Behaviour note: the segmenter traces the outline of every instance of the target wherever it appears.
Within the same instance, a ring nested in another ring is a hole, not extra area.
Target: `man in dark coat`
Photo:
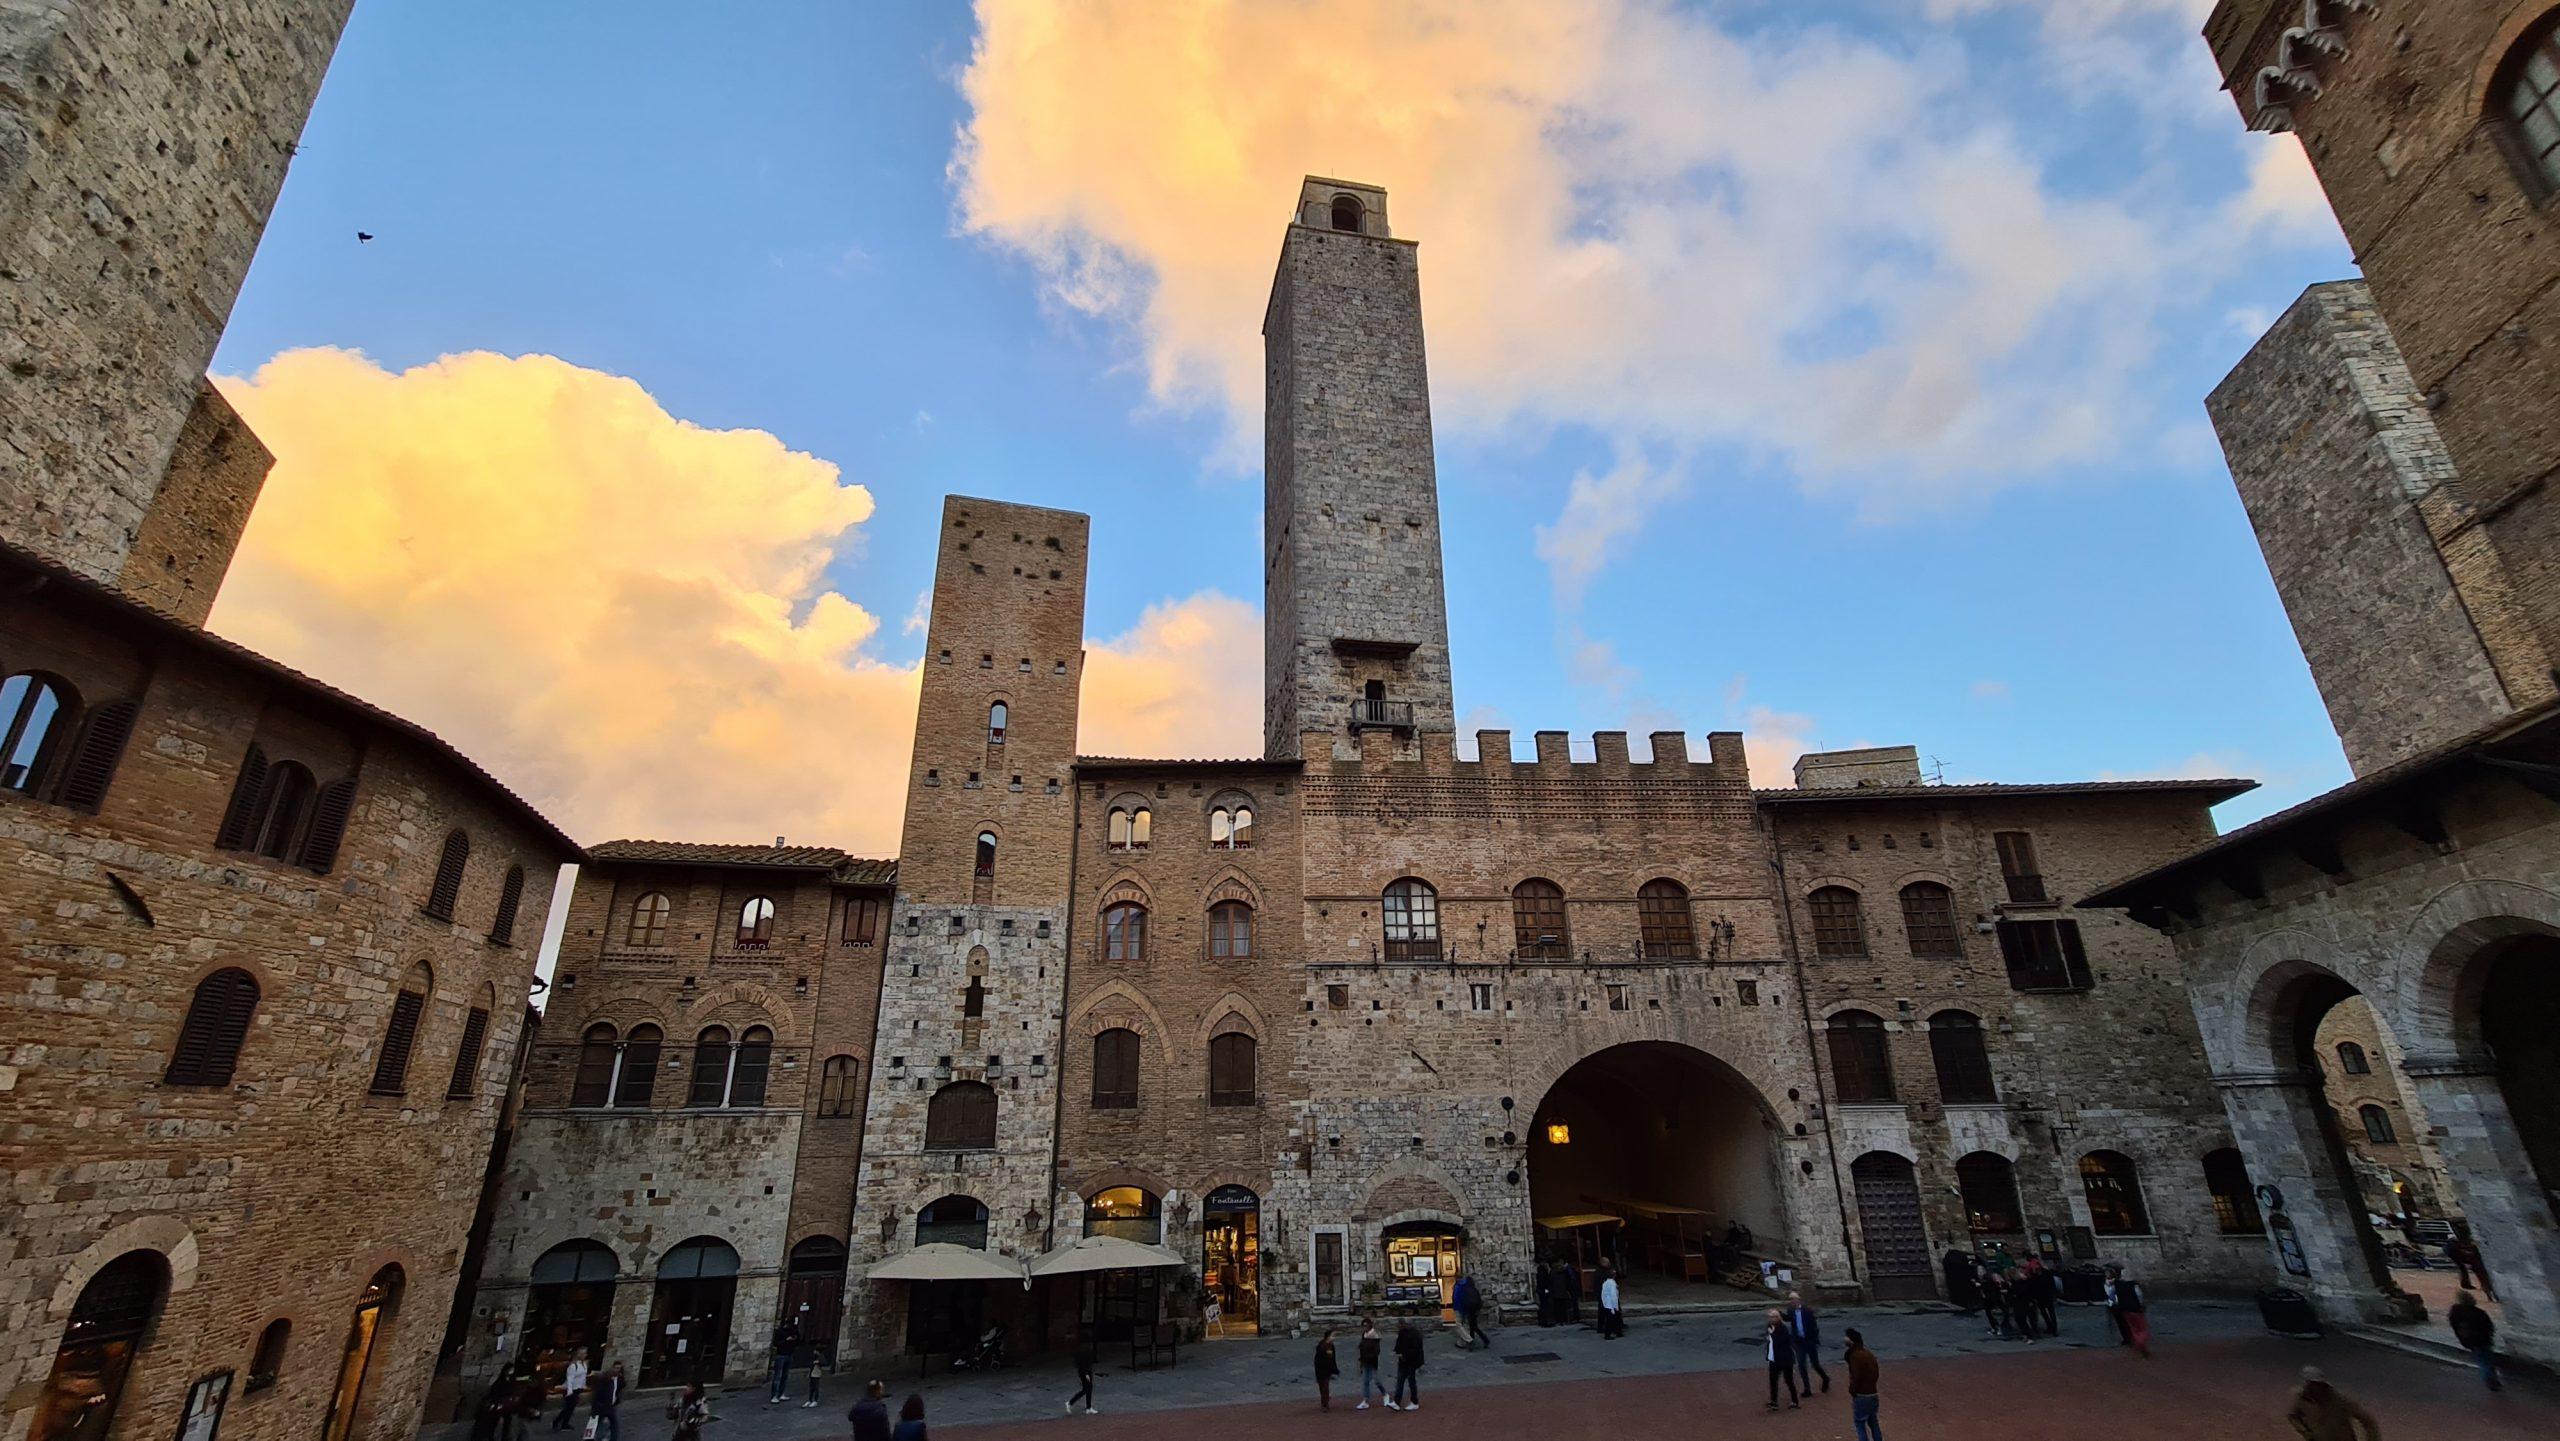
[[[883,1381],[873,1380],[867,1385],[863,1399],[855,1404],[849,1414],[852,1430],[852,1441],[891,1441],[892,1427],[885,1401],[886,1389]]]
[[[2487,1389],[2493,1392],[2503,1390],[2502,1383],[2496,1371],[2494,1354],[2496,1327],[2493,1318],[2478,1304],[2470,1291],[2464,1289],[2447,1312],[2448,1323],[2459,1344],[2471,1353]]]
[[[1425,1349],[1421,1333],[1411,1321],[1407,1320],[1400,1325],[1395,1342],[1397,1369],[1395,1396],[1389,1403],[1390,1409],[1397,1409],[1397,1402],[1401,1401],[1403,1410],[1419,1410],[1419,1389],[1418,1374],[1425,1362]]]
[[[1799,1382],[1803,1394],[1813,1394],[1813,1380],[1818,1374],[1823,1394],[1830,1390],[1830,1379],[1819,1358],[1821,1340],[1818,1317],[1804,1302],[1799,1292],[1790,1291],[1785,1316],[1794,1346]]]
[[[1788,1395],[1790,1409],[1800,1409],[1800,1398],[1797,1384],[1795,1343],[1787,1321],[1779,1310],[1772,1308],[1765,1313],[1764,1350],[1768,1367],[1769,1387],[1768,1411],[1778,1411],[1777,1395],[1782,1379]]]

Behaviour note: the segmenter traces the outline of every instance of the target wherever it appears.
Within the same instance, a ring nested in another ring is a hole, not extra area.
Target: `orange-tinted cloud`
[[[870,494],[831,465],[759,431],[711,431],[672,417],[636,382],[544,356],[457,355],[395,374],[350,351],[293,351],[222,387],[278,458],[211,622],[214,629],[439,730],[585,840],[635,835],[754,841],[780,834],[882,854],[894,851],[913,727],[918,671],[872,653],[881,622],[822,579],[873,512]],[[1258,734],[1258,620],[1238,602],[1213,594],[1161,605],[1125,637],[1098,645],[1088,679],[1087,733],[1143,749],[1227,748]],[[1238,663],[1257,679],[1238,688]]]

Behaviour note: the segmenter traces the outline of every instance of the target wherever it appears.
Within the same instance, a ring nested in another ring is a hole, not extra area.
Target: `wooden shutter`
[[[468,835],[456,829],[446,836],[438,867],[424,911],[436,919],[451,922],[462,884],[470,848]]]
[[[494,944],[512,945],[512,932],[516,923],[525,882],[525,873],[521,866],[511,867],[505,878],[489,937]]]
[[[2059,936],[2069,984],[2077,990],[2093,988],[2094,982],[2077,921],[2063,920],[2054,923]]]
[[[255,980],[247,972],[228,967],[209,976],[197,986],[164,1079],[170,1085],[221,1087],[230,1085],[260,993]]]
[[[216,838],[217,848],[242,851],[249,845],[264,798],[268,763],[262,748],[252,742],[245,753],[230,801]]]
[[[356,786],[354,778],[344,778],[320,787],[315,797],[312,822],[304,840],[297,865],[316,874],[326,875],[334,868],[352,810]]]
[[[400,1095],[405,1093],[406,1076],[426,999],[420,991],[404,990],[397,997],[370,1089],[375,1095]]]
[[[1255,1081],[1255,1042],[1251,1036],[1232,1032],[1214,1037],[1210,1044],[1210,1101],[1213,1106],[1251,1105],[1254,1101]]]
[[[1873,1016],[1852,1012],[1833,1017],[1827,1026],[1827,1037],[1839,1097],[1842,1102],[1889,1102],[1895,1099],[1886,1041],[1881,1022]]]
[[[1134,1109],[1137,1103],[1141,1038],[1126,1028],[1114,1028],[1095,1036],[1092,1106],[1096,1109]]]
[[[97,707],[84,725],[64,772],[57,798],[66,807],[93,813],[100,807],[138,715],[138,705],[130,700]]]
[[[490,1015],[484,1008],[473,1007],[469,1012],[446,1095],[449,1100],[465,1099],[471,1096],[478,1076],[480,1054],[486,1035]]]
[[[1996,1101],[1996,1090],[1987,1052],[1985,1035],[1977,1019],[1940,1016],[1930,1022],[1930,1042],[1942,1100],[1951,1103],[1986,1103]]]

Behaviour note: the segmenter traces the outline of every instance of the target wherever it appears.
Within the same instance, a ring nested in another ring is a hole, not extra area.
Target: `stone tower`
[[[78,4],[12,4],[0,4],[0,370],[0,535],[112,584],[124,574],[134,543],[191,419],[219,431],[225,410],[200,405],[204,377],[353,0],[99,0]],[[183,541],[163,546],[151,562],[183,614],[190,594],[209,604],[213,586]],[[263,468],[235,465],[196,471],[197,479],[254,486]],[[246,503],[194,494],[184,508],[226,516]]]
[[[1074,844],[1074,779],[1089,519],[1081,514],[953,496],[944,507],[900,857],[894,927],[884,969],[851,1247],[857,1288],[862,1268],[916,1243],[919,1210],[945,1197],[968,1198],[986,1207],[985,1248],[1027,1257],[1045,1244],[1056,1108],[1058,1019],[1064,993]]]
[[[1309,176],[1285,238],[1266,315],[1266,754],[1277,759],[1299,756],[1301,732],[1330,732],[1339,754],[1358,754],[1355,730],[1387,729],[1410,754],[1419,732],[1454,732],[1440,536],[1416,246],[1391,237],[1383,189]]]

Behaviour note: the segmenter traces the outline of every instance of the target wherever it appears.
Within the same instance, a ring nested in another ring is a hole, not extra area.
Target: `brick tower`
[[[1416,246],[1390,237],[1383,189],[1309,176],[1284,241],[1266,317],[1266,753],[1275,758],[1298,757],[1301,732],[1330,732],[1340,753],[1357,754],[1357,730],[1388,729],[1408,754],[1418,733],[1454,731],[1440,537]]]
[[[1082,514],[952,496],[944,509],[898,873],[897,915],[884,970],[851,1243],[856,1314],[868,1313],[894,1349],[901,1287],[881,1282],[865,1297],[861,1269],[919,1241],[919,1212],[949,1196],[984,1205],[986,1250],[1027,1257],[1045,1244],[1056,1108],[1055,1054],[1066,967],[1074,830],[1073,808],[1088,521]],[[949,1239],[957,1208],[937,1205],[925,1239]],[[988,1294],[990,1308],[1013,1303]]]

